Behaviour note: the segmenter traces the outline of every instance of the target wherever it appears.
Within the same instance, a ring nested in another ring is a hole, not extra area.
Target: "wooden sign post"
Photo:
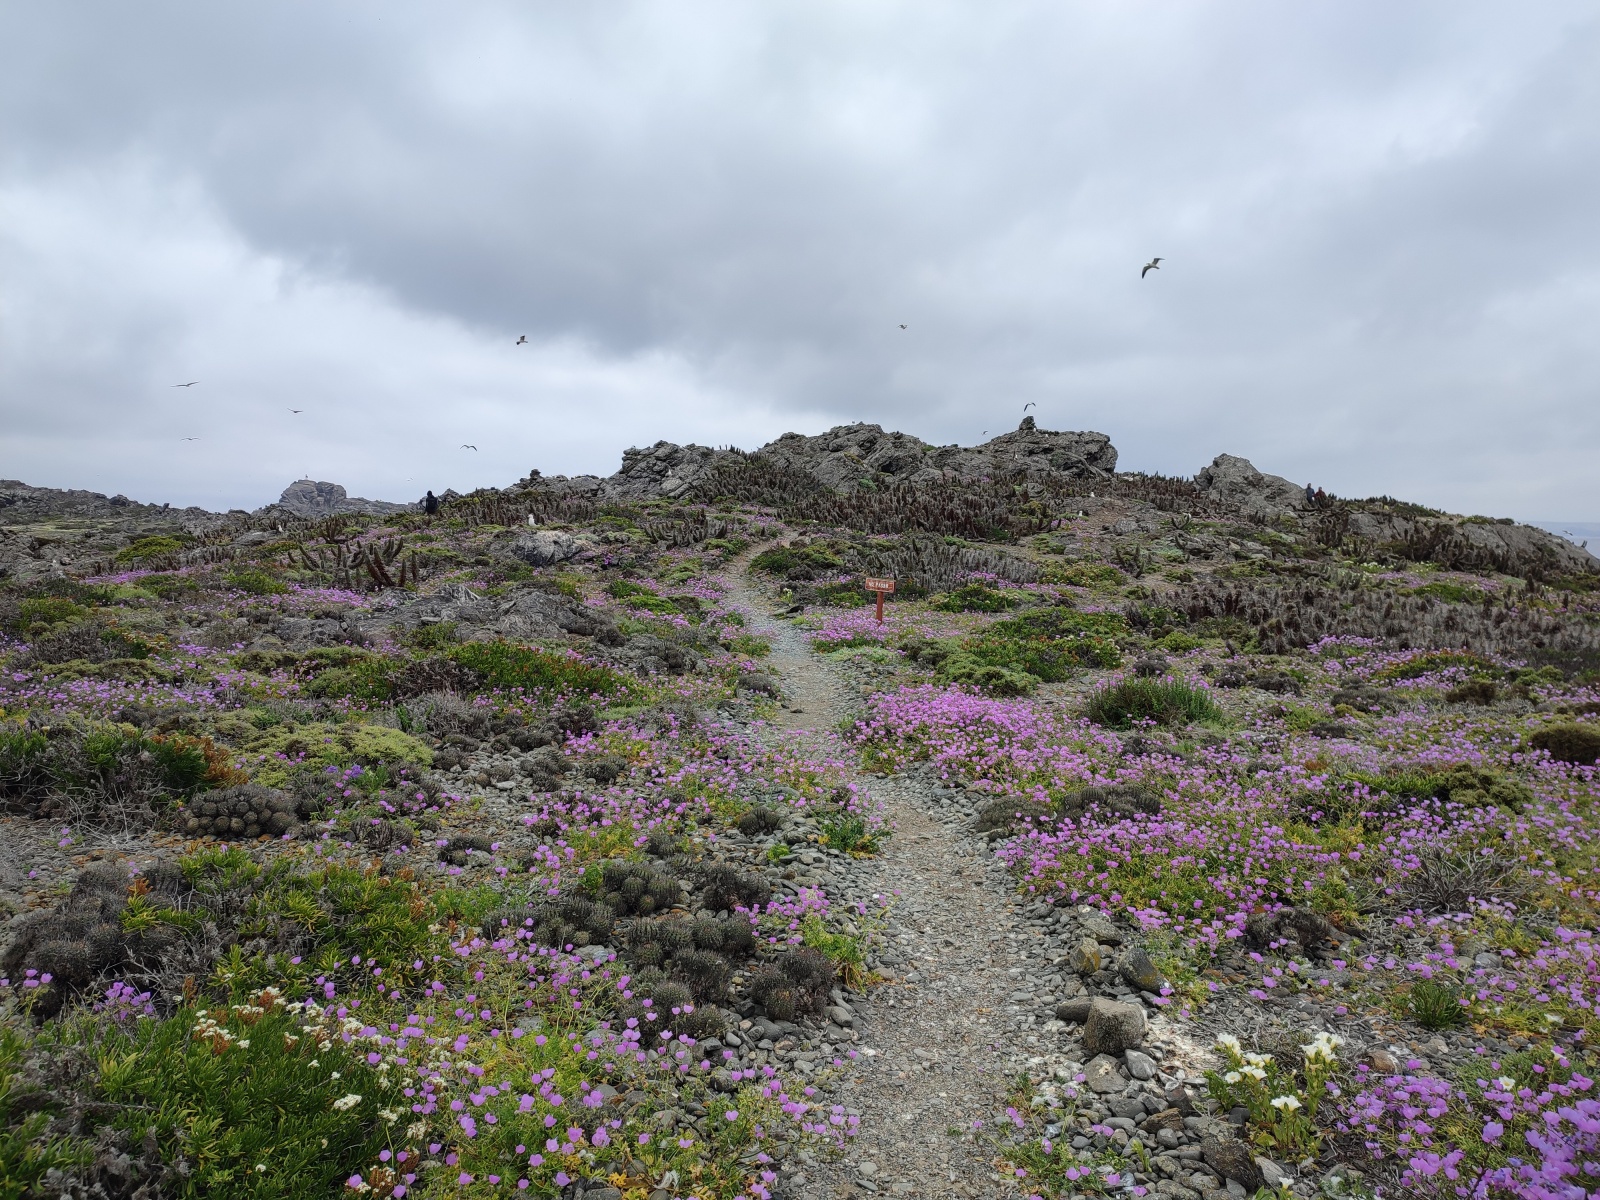
[[[880,625],[883,621],[883,607],[885,594],[894,593],[895,585],[893,579],[880,579],[868,577],[864,581],[865,589],[876,592],[876,619]]]

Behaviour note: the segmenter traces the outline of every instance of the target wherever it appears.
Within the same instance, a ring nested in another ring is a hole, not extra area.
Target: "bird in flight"
[[[173,387],[188,388],[196,385],[199,381],[191,381],[189,382],[171,385]]]
[[[900,329],[905,330],[908,328],[907,324],[902,324],[898,325]]]
[[[1024,405],[1024,411],[1031,407],[1036,407],[1036,402],[1029,402]]]
[[[293,414],[298,414],[303,413],[304,410],[300,409],[295,409],[291,408],[289,411]]]
[[[200,440],[198,437],[186,437],[182,439],[180,439],[186,442]]]
[[[1163,260],[1159,256],[1153,258],[1150,262],[1145,265],[1141,272],[1141,279],[1152,270],[1159,270],[1159,263]]]
[[[521,335],[515,344],[516,345],[526,344],[528,340],[526,335]]]
[[[463,444],[461,448],[477,451],[478,449],[475,445]]]

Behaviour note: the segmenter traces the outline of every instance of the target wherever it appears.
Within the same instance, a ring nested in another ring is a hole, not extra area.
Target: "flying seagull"
[[[289,411],[294,414],[298,414],[303,413],[304,410],[298,409],[292,409],[292,407]]]
[[[516,345],[526,344],[528,340],[526,335],[521,335],[515,344]]]
[[[898,326],[903,330],[905,330],[909,327],[903,323]]]
[[[475,445],[463,444],[461,448],[470,449],[476,451],[479,449]]]
[[[1141,272],[1141,279],[1151,270],[1159,270],[1159,263],[1163,260],[1159,256],[1153,258],[1150,262],[1145,265]]]
[[[198,437],[186,437],[182,439],[180,439],[186,442],[200,440]]]
[[[1029,402],[1024,405],[1024,411],[1031,407],[1035,407],[1037,402]]]
[[[194,386],[200,381],[192,381],[184,383],[176,384],[170,386],[185,388]]]

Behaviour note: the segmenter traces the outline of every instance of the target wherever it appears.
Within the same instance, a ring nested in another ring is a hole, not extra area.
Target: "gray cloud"
[[[304,469],[373,496],[504,481],[529,469],[610,471],[624,445],[661,438],[747,444],[848,419],[878,420],[942,442],[1009,427],[1032,400],[1048,425],[1110,432],[1127,466],[1189,474],[1223,449],[1348,494],[1391,492],[1467,510],[1577,519],[1600,514],[1592,491],[1600,276],[1593,215],[1600,200],[1600,28],[1589,5],[1062,5],[310,5],[242,9],[158,2],[133,8],[0,6],[0,472],[171,500],[256,505]],[[1137,268],[1154,253],[1164,268],[1141,281]]]

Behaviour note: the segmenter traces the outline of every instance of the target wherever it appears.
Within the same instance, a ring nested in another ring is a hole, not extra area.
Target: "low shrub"
[[[1046,682],[1059,682],[1069,678],[1081,667],[1115,668],[1122,660],[1114,638],[1130,633],[1126,620],[1117,614],[1076,612],[1062,607],[1050,607],[999,621],[960,642],[957,655],[980,666],[1029,675]],[[971,672],[970,668],[951,666],[948,659],[940,674],[947,682],[962,682],[954,677],[957,671]],[[998,686],[1014,686],[1017,681],[995,676]]]
[[[818,574],[837,573],[844,567],[843,560],[824,544],[814,543],[798,543],[794,545],[776,547],[763,551],[751,558],[751,569],[775,576],[791,579],[814,579]]]
[[[1114,728],[1127,728],[1137,721],[1150,721],[1162,725],[1179,725],[1197,721],[1216,720],[1222,713],[1206,690],[1183,681],[1140,678],[1131,678],[1100,689],[1089,700],[1084,711],[1086,717],[1097,724]]]
[[[1571,722],[1548,726],[1535,732],[1529,739],[1529,744],[1535,749],[1546,751],[1555,760],[1574,764],[1589,765],[1600,759],[1600,726]]]
[[[962,587],[936,596],[929,607],[946,612],[979,612],[990,613],[1008,611],[1024,603],[1022,594],[1015,591],[1004,591],[982,583],[970,583]]]
[[[973,688],[991,695],[1010,697],[1025,695],[1034,691],[1042,680],[1028,672],[983,662],[968,653],[957,653],[941,659],[936,675],[941,682]]]
[[[610,697],[628,695],[633,686],[620,675],[606,668],[589,664],[575,657],[502,640],[464,644],[449,652],[450,659],[480,676],[487,687],[510,690],[584,693]]]
[[[880,848],[883,835],[882,831],[871,828],[864,816],[848,813],[822,814],[816,818],[823,845],[847,853],[876,854]]]
[[[156,535],[139,538],[117,553],[114,560],[118,563],[134,563],[169,557],[182,551],[185,547],[185,543],[176,537]]]
[[[416,764],[425,767],[433,765],[433,751],[417,738],[392,727],[346,722],[336,725],[317,723],[300,726],[285,725],[269,728],[245,743],[244,761],[255,783],[273,787],[282,787],[302,767],[348,767],[358,763],[366,766]]]
[[[265,992],[225,1009],[183,1008],[167,1021],[140,1020],[106,1029],[96,1051],[101,1070],[96,1092],[114,1114],[111,1123],[127,1131],[133,1143],[152,1136],[170,1161],[182,1156],[189,1170],[172,1178],[167,1195],[186,1200],[227,1195],[272,1200],[336,1194],[351,1176],[370,1171],[383,1151],[401,1149],[399,1117],[383,1114],[407,1109],[397,1086],[367,1062],[372,1042],[343,1034],[336,1018],[285,1005],[275,993]]]
[[[254,595],[264,595],[285,594],[291,590],[286,583],[266,571],[258,569],[231,572],[225,579],[229,587]]]

